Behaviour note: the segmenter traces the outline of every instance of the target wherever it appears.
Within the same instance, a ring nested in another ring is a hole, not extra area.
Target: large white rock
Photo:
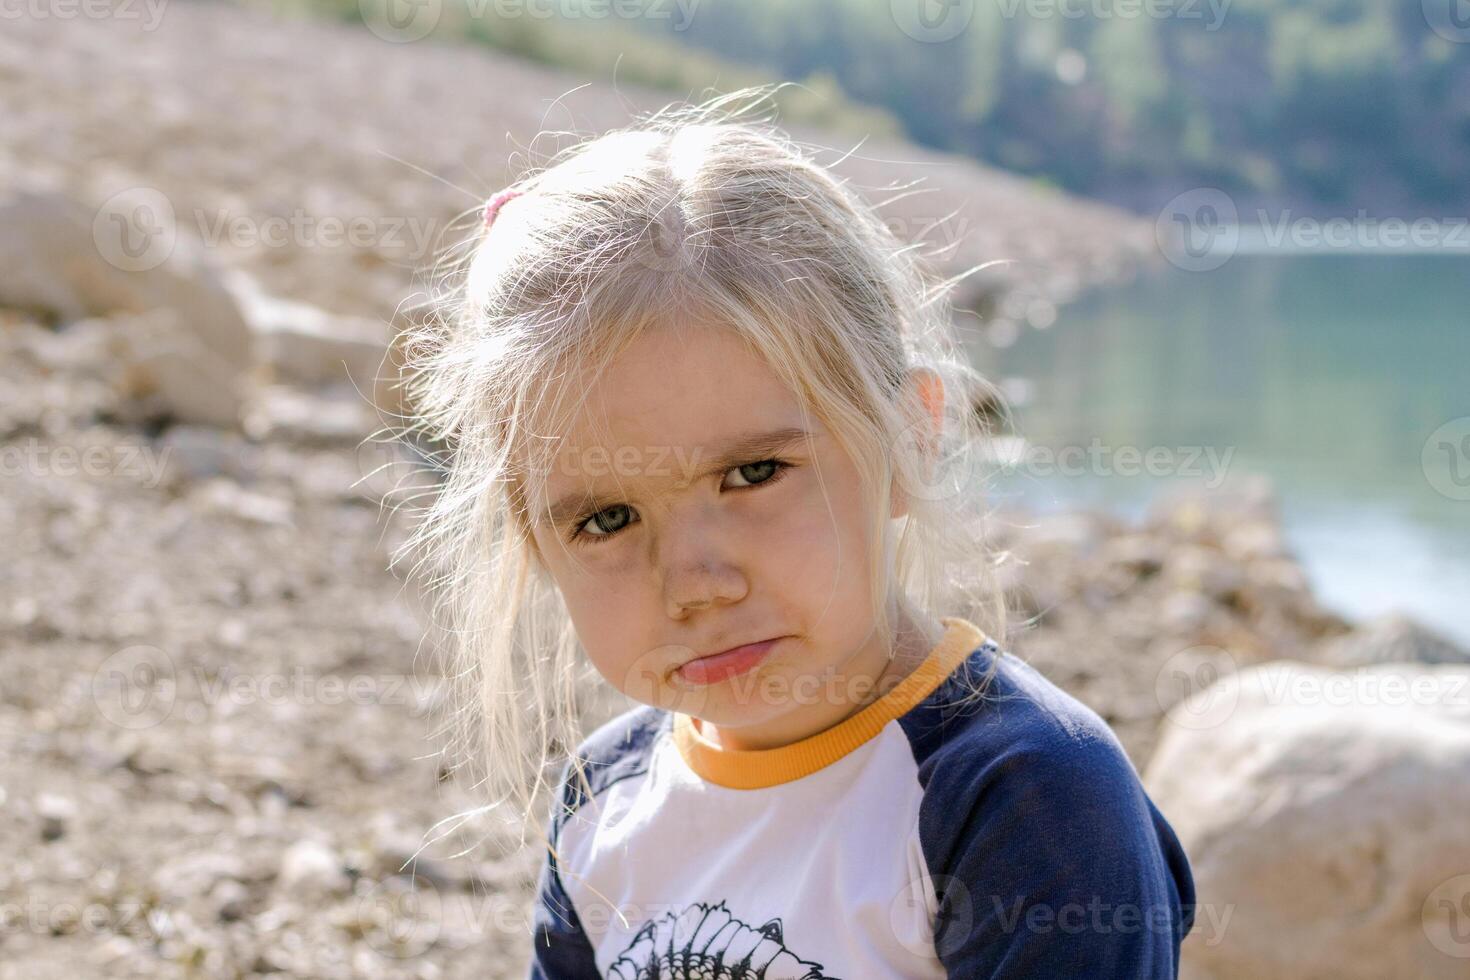
[[[135,193],[118,195],[93,212],[62,194],[37,190],[14,190],[0,196],[0,305],[35,311],[64,323],[98,316],[118,325],[115,348],[129,394],[158,395],[179,421],[228,426],[236,425],[244,395],[245,373],[252,361],[252,336],[239,310],[208,261],[204,246],[178,231],[167,201],[156,191],[140,187]]]
[[[160,193],[141,187],[133,196],[117,195],[94,212],[62,194],[49,191],[18,189],[0,196],[0,304],[47,313],[66,323],[86,317],[169,309],[213,352],[240,371],[249,365],[252,339],[242,315],[211,264],[203,244],[178,230]],[[126,248],[128,219],[138,222],[131,248]]]
[[[1336,672],[1293,661],[1275,661],[1228,676],[1176,705],[1165,719],[1162,738],[1143,775],[1150,794],[1181,838],[1191,861],[1200,905],[1195,926],[1185,943],[1183,977],[1198,980],[1337,978],[1470,978],[1470,666],[1392,663]]]
[[[239,305],[256,338],[258,360],[279,380],[311,385],[349,383],[371,397],[387,367],[385,363],[390,337],[389,324],[363,317],[337,315],[310,304],[270,295],[244,270],[230,270],[223,280]]]

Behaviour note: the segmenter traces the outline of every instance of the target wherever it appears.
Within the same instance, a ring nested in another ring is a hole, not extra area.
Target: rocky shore
[[[98,317],[53,327],[13,312],[0,316],[0,458],[5,462],[2,522],[12,532],[0,576],[0,808],[0,845],[20,858],[0,871],[0,957],[6,976],[515,977],[525,950],[524,917],[537,857],[494,820],[467,827],[419,852],[437,821],[471,806],[472,795],[443,774],[434,736],[444,693],[417,592],[384,569],[403,530],[397,513],[380,509],[381,494],[413,469],[351,428],[262,423],[262,437],[201,424],[159,424],[128,391],[106,341],[122,324]],[[1166,710],[1222,673],[1278,657],[1363,660],[1369,647],[1429,645],[1412,627],[1357,630],[1320,609],[1282,541],[1269,496],[1258,486],[1230,501],[1168,500],[1138,526],[1089,512],[1042,519],[1011,513],[998,523],[997,546],[1015,550],[1008,590],[1026,627],[1012,648],[1109,720],[1141,769],[1149,762]],[[589,697],[588,725],[625,706],[615,694]]]

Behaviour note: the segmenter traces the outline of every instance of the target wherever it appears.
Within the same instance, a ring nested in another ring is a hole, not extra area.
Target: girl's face
[[[570,611],[579,639],[601,675],[634,700],[689,714],[716,728],[720,743],[742,748],[785,744],[832,725],[872,696],[871,683],[886,667],[887,645],[877,634],[869,589],[869,529],[873,523],[860,496],[860,473],[818,419],[803,416],[794,394],[731,331],[646,331],[592,386],[546,477],[544,498],[532,501],[533,540]],[[755,666],[736,676],[714,680],[697,669],[679,670],[688,661],[767,639],[778,640]]]

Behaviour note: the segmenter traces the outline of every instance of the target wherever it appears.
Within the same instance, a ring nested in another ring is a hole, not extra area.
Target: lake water
[[[1198,485],[1246,474],[1265,474],[1277,488],[1288,537],[1322,601],[1354,621],[1398,609],[1465,643],[1470,643],[1470,257],[1447,255],[1238,255],[1211,272],[1153,271],[1125,286],[1094,292],[1065,307],[1045,330],[1024,326],[1010,347],[977,351],[977,362],[994,377],[1019,379],[1028,399],[1017,411],[1020,432],[1034,444],[1027,463],[998,487],[1036,507],[1092,505],[1136,516],[1157,491],[1182,480]]]

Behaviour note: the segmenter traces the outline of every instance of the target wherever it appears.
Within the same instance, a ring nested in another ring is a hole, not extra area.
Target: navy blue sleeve
[[[988,737],[960,741],[935,753],[921,816],[921,833],[933,851],[930,867],[940,908],[935,925],[935,948],[950,977],[983,978],[1087,977],[1102,980],[1172,980],[1178,976],[1179,945],[1193,923],[1195,895],[1187,858],[1172,830],[1148,798],[1128,758],[1110,731],[1081,727],[1027,725],[1011,732],[1015,740],[993,737],[1010,726],[1001,725]]]
[[[600,980],[592,948],[571,901],[563,886],[557,861],[548,849],[542,864],[537,888],[538,897],[533,910],[533,949],[528,980]],[[559,832],[566,812],[565,805],[554,806],[549,823],[549,836],[553,843],[559,843]],[[569,762],[561,777],[561,797],[563,805],[573,797],[568,791]]]

